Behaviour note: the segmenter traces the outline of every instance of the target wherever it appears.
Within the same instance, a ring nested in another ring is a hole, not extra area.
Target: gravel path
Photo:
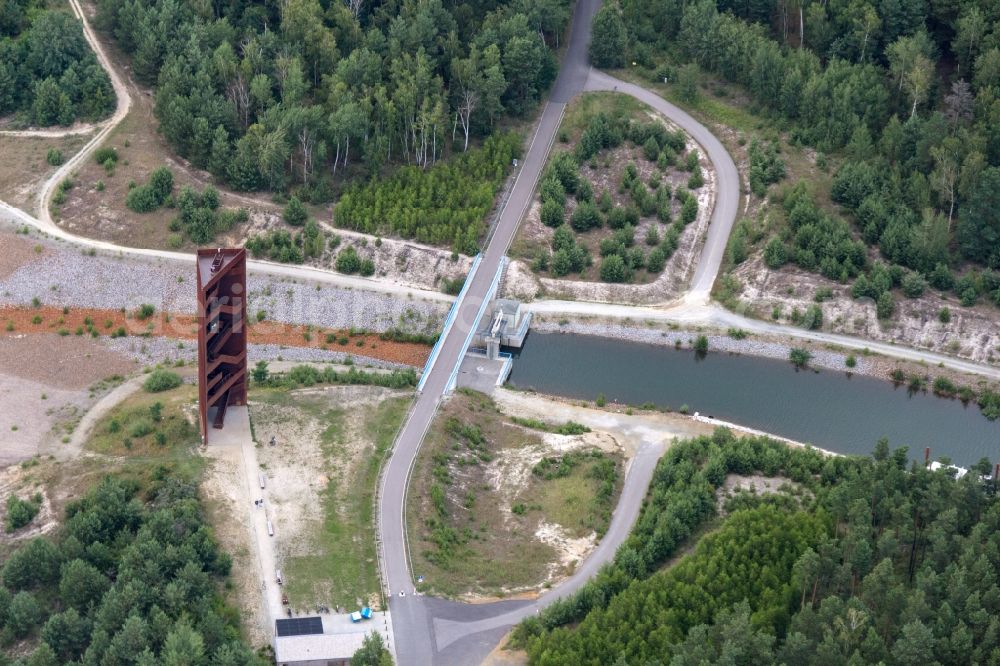
[[[534,321],[531,329],[547,332],[571,333],[604,337],[673,347],[679,341],[683,347],[690,347],[699,333],[685,330],[665,330],[657,328],[576,322],[570,321],[562,325],[552,321]],[[759,339],[752,335],[741,340],[725,335],[707,335],[709,342],[709,352],[718,351],[751,355],[788,361],[791,344]],[[846,363],[847,354],[823,349],[809,348],[811,355],[810,366],[841,371],[848,370]],[[856,374],[885,377],[884,363],[861,355],[855,355],[857,365],[850,371]]]
[[[189,364],[197,362],[197,347],[193,341],[162,337],[137,337],[113,338],[105,336],[99,340],[109,348],[144,365],[172,365],[180,361]],[[375,359],[361,355],[329,350],[289,347],[267,344],[262,345],[250,344],[248,348],[248,356],[253,364],[260,360],[273,361],[314,362],[343,362],[350,357],[356,366],[395,369],[406,369],[410,366]]]
[[[35,297],[46,305],[119,309],[133,309],[144,303],[152,303],[160,311],[194,313],[196,306],[194,275],[191,266],[170,261],[99,254],[93,256],[58,244],[47,243],[47,252],[14,270],[0,281],[0,304],[29,305]],[[248,277],[248,312],[252,317],[262,310],[270,320],[294,324],[309,324],[331,328],[363,328],[380,332],[393,327],[419,332],[438,332],[449,304],[395,296],[387,294],[252,274]],[[5,241],[8,234],[0,231]]]

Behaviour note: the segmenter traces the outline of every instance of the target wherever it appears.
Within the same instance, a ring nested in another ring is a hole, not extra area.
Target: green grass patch
[[[557,523],[578,537],[586,536],[593,530],[600,538],[607,530],[620,485],[619,466],[615,457],[596,449],[570,452],[559,456],[543,458],[533,469],[533,476],[538,480],[521,499],[524,504],[537,507],[547,522]]]
[[[566,435],[577,435],[586,433],[592,430],[588,427],[573,421],[568,421],[561,424],[555,424],[532,418],[525,418],[513,416],[509,418],[515,424],[532,429]]]
[[[551,424],[535,419],[513,418],[502,414],[490,397],[471,391],[459,391],[442,409],[427,435],[412,475],[406,514],[414,574],[425,577],[421,589],[447,596],[483,595],[500,596],[519,590],[536,589],[549,579],[552,565],[560,560],[558,550],[534,536],[543,523],[556,523],[570,538],[605,532],[618,488],[618,459],[599,451],[586,450],[543,456],[542,438],[533,430],[579,434],[587,430],[579,424]],[[516,470],[524,453],[541,462],[521,474]],[[498,489],[494,473],[503,470]]]
[[[131,456],[178,457],[187,456],[193,446],[197,445],[200,439],[197,427],[189,421],[183,408],[196,400],[195,387],[185,386],[151,395],[143,393],[135,394],[110,411],[95,426],[86,448],[97,453]]]
[[[559,134],[563,134],[573,142],[578,139],[593,117],[600,113],[604,113],[610,117],[628,117],[639,118],[651,109],[643,103],[628,95],[611,92],[595,92],[583,94],[567,106],[566,112],[560,125]]]
[[[372,504],[379,467],[411,402],[410,397],[393,397],[374,406],[364,418],[360,433],[365,441],[361,460],[352,461],[354,474],[340,481],[333,473],[321,495],[323,517],[306,551],[310,554],[287,557],[284,564],[287,581],[285,588],[293,607],[310,607],[320,603],[354,607],[360,601],[366,604],[380,591]],[[348,428],[346,410],[330,409],[320,401],[300,396],[290,397],[285,391],[270,391],[254,398],[259,401],[277,404],[292,404],[325,425],[319,436],[321,449],[332,467],[336,457],[346,455],[346,438],[360,434]]]

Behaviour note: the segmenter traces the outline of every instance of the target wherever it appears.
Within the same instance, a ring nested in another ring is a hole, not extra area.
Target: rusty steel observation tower
[[[247,397],[246,312],[246,256],[244,248],[198,249],[197,256],[199,399],[200,425],[203,443],[207,443],[208,427],[210,419],[214,428],[222,429],[227,408],[231,405],[245,405]]]

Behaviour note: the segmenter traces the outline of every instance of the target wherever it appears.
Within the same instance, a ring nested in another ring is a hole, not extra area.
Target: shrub
[[[652,250],[647,258],[646,264],[646,268],[649,273],[656,274],[662,272],[665,266],[666,256],[665,252],[660,246]]]
[[[574,211],[571,217],[570,223],[573,229],[582,232],[601,226],[601,217],[597,208],[593,203],[587,202],[581,202]]]
[[[126,206],[134,212],[141,213],[151,212],[159,207],[160,203],[152,189],[147,186],[140,186],[129,191],[126,197]]]
[[[927,281],[918,273],[908,273],[902,280],[901,288],[905,296],[909,298],[918,298],[923,294],[927,286]]]
[[[562,151],[553,156],[549,169],[552,176],[558,179],[566,193],[572,194],[576,192],[580,182],[579,175],[579,166],[572,154],[568,152]]]
[[[135,315],[138,320],[143,321],[153,316],[155,312],[155,307],[150,304],[141,304],[136,311]]]
[[[945,377],[937,377],[934,381],[932,387],[935,394],[942,396],[950,397],[956,394],[958,389],[952,381]]]
[[[302,263],[304,259],[302,249],[290,233],[284,230],[273,230],[265,234],[254,236],[247,240],[246,247],[254,257],[265,257],[286,263]]]
[[[566,199],[566,195],[564,187],[560,181],[553,175],[544,179],[540,187],[540,198],[543,203],[550,202],[555,202],[564,206]]]
[[[368,277],[372,276],[375,272],[375,265],[373,259],[367,258],[362,260],[360,266],[359,271],[362,276]]]
[[[361,267],[361,260],[353,246],[348,246],[339,252],[336,259],[335,266],[337,271],[342,273],[351,274],[357,273]]]
[[[631,276],[631,270],[620,255],[615,254],[605,257],[602,261],[600,268],[600,276],[603,281],[611,283],[619,283],[628,281]]]
[[[789,359],[798,369],[806,366],[812,357],[811,353],[807,350],[802,348],[791,348],[789,355]]]
[[[166,167],[159,167],[151,173],[148,185],[151,189],[159,202],[162,204],[172,192],[174,184],[172,172]]]
[[[857,363],[856,358],[852,353],[845,358],[845,363],[846,367],[851,368],[855,368]]]
[[[687,171],[692,172],[699,167],[700,156],[697,150],[692,150],[686,155],[685,162],[685,167]]]
[[[692,190],[696,190],[700,188],[704,185],[704,176],[700,167],[696,167],[689,178],[687,184],[688,189]]]
[[[176,388],[181,385],[182,381],[180,376],[170,371],[158,369],[151,373],[143,384],[144,390],[150,393],[162,392]]]
[[[145,418],[141,418],[134,422],[129,429],[129,436],[135,438],[141,438],[153,432],[155,428],[150,420]]]
[[[544,225],[554,228],[558,227],[563,224],[564,216],[564,206],[557,201],[549,200],[542,204],[541,209],[540,218]]]
[[[950,323],[951,319],[951,315],[949,307],[942,307],[938,313],[938,318],[940,322],[945,324]]]
[[[605,187],[598,201],[598,206],[602,213],[607,214],[613,209],[613,201],[609,190]]]
[[[307,212],[303,204],[297,197],[293,196],[284,209],[283,214],[283,218],[288,225],[297,226],[303,226],[308,216]]]
[[[150,212],[163,205],[171,194],[173,189],[173,174],[167,167],[160,167],[153,171],[147,184],[130,189],[126,197],[126,205],[130,210],[141,213]]]
[[[815,292],[813,300],[817,303],[821,303],[831,299],[833,296],[833,290],[829,287],[820,287]]]
[[[816,330],[822,328],[823,319],[822,310],[819,305],[814,304],[808,307],[802,319],[802,326],[808,330]]]
[[[698,203],[696,198],[692,196],[688,196],[682,205],[680,218],[684,225],[687,225],[694,221],[697,217],[698,211]]]
[[[885,291],[876,299],[876,312],[879,319],[887,319],[892,316],[895,308],[895,303],[891,291]]]
[[[694,351],[699,354],[702,355],[706,354],[709,348],[709,343],[708,338],[704,335],[698,335],[693,345]]]
[[[104,165],[109,161],[113,164],[117,163],[119,158],[115,147],[105,146],[97,149],[94,153],[94,160],[97,164]]]
[[[772,237],[765,246],[764,255],[765,264],[772,269],[777,269],[784,265],[787,261],[787,249],[784,243],[778,237]]]
[[[608,226],[614,229],[621,229],[628,225],[635,226],[638,222],[639,218],[639,214],[637,209],[631,206],[625,207],[616,206],[609,211],[608,216]]]
[[[64,157],[62,151],[58,149],[54,148],[50,148],[47,153],[46,158],[47,163],[52,166],[58,166],[64,163]]]
[[[9,533],[21,528],[30,523],[39,512],[41,504],[41,497],[37,496],[28,501],[22,500],[12,493],[7,500],[6,507],[7,511],[6,522],[6,531]]]
[[[211,210],[216,210],[220,204],[220,196],[218,190],[214,187],[208,184],[203,190],[201,194],[201,202],[202,206]]]
[[[775,143],[769,143],[766,148],[762,148],[758,140],[754,139],[751,144],[749,151],[750,164],[749,177],[750,190],[757,196],[762,198],[766,195],[767,187],[771,184],[785,177],[785,164],[777,155],[777,149]]]
[[[442,292],[449,295],[456,296],[462,291],[466,277],[462,275],[461,277],[451,278],[443,278],[441,282],[441,288]]]
[[[658,158],[660,151],[660,146],[655,137],[650,136],[643,145],[643,152],[646,159],[652,162]]]
[[[955,282],[953,274],[946,264],[942,263],[937,263],[928,278],[929,283],[936,289],[942,291],[946,291],[953,288]]]

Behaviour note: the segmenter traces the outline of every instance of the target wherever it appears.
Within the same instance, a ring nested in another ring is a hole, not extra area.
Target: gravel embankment
[[[689,348],[699,333],[685,330],[674,330],[570,321],[561,325],[552,321],[534,321],[531,328],[538,331],[582,334],[674,347],[679,340],[683,348]],[[783,360],[787,361],[793,345],[756,338],[751,335],[741,341],[727,335],[705,334],[709,341],[709,352],[721,351]],[[855,354],[856,366],[849,369],[846,365],[847,354],[808,346],[811,355],[810,366],[879,377],[887,377],[886,364],[876,359]]]
[[[0,305],[29,305],[35,297],[45,305],[118,309],[133,309],[144,303],[154,304],[161,312],[194,313],[196,306],[194,265],[158,260],[126,259],[109,255],[88,256],[77,250],[46,242],[44,252],[37,259],[19,267],[0,282]],[[379,332],[397,326],[411,331],[437,332],[447,311],[447,304],[400,298],[374,292],[339,288],[295,281],[250,274],[248,281],[248,314],[253,318],[262,310],[268,320],[294,324],[310,324],[326,328],[362,328]]]
[[[197,347],[193,341],[162,337],[135,337],[113,338],[105,336],[99,340],[109,348],[145,365],[165,364],[170,365],[182,359],[186,364],[197,362]],[[358,367],[373,367],[393,369],[408,369],[410,366],[375,359],[361,355],[329,350],[289,347],[267,344],[249,344],[248,349],[248,357],[255,363],[260,360],[271,361],[279,360],[297,362],[342,362],[350,357]]]

